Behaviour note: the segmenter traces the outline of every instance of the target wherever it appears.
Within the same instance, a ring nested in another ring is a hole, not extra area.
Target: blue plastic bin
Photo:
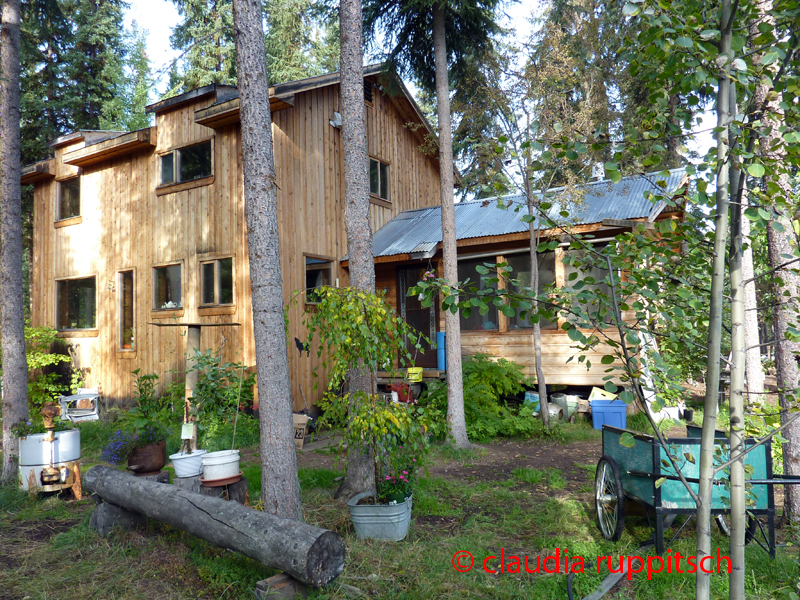
[[[437,369],[440,371],[446,371],[446,332],[437,332],[436,338],[437,356]]]
[[[524,400],[524,404],[525,408],[531,408],[533,412],[539,412],[540,408],[540,401],[539,394],[535,392],[525,392]]]
[[[604,424],[622,429],[626,428],[627,420],[627,405],[622,401],[618,399],[611,400],[603,399],[599,399],[590,401],[592,413],[593,428],[597,430],[601,430]]]

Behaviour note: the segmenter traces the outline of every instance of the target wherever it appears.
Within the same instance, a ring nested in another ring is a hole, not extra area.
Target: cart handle
[[[746,480],[745,483],[749,483],[753,485],[789,485],[800,484],[800,476],[792,475],[781,475],[779,474],[770,479],[754,479]],[[641,471],[632,471],[628,470],[627,474],[638,477],[645,477],[653,479],[659,478],[664,478],[669,480],[680,481],[679,477],[672,475],[663,475],[657,476],[653,473]],[[699,483],[699,478],[684,477],[688,483]],[[722,485],[722,481],[716,478],[713,482],[717,485]]]

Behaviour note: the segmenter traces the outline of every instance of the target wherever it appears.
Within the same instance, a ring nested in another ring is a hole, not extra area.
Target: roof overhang
[[[142,150],[151,150],[155,148],[155,141],[156,135],[155,128],[147,128],[123,135],[70,152],[64,155],[63,163],[81,167],[86,167],[94,164]]]
[[[94,144],[120,135],[126,133],[121,131],[99,130],[78,130],[59,137],[47,143],[48,147],[55,149],[82,141],[87,145]]]
[[[225,126],[240,122],[240,100],[237,96],[236,98],[201,109],[195,112],[195,122],[201,125],[214,129],[218,129]],[[270,95],[270,111],[274,112],[294,106],[294,99],[293,95],[283,96],[274,96]]]
[[[33,184],[37,182],[48,180],[55,178],[55,159],[48,159],[50,160],[41,161],[22,168],[21,175],[21,184],[26,185]]]
[[[238,89],[234,86],[213,83],[190,91],[147,106],[145,110],[146,114],[157,113],[176,108],[184,104],[194,102],[208,95],[215,94],[215,103],[221,103],[236,97],[238,97]]]

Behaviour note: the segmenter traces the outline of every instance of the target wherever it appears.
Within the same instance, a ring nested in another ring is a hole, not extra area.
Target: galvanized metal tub
[[[405,502],[391,505],[358,505],[359,500],[376,495],[374,491],[368,491],[357,495],[348,501],[349,507],[357,538],[383,539],[393,541],[399,541],[405,538],[408,532],[410,524],[413,498],[409,497]]]

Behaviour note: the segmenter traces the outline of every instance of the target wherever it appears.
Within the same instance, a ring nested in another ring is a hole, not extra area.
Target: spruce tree
[[[173,0],[184,20],[173,29],[173,34],[170,39],[172,46],[183,53],[181,62],[183,67],[178,85],[170,88],[166,95],[175,95],[212,83],[236,85],[236,73],[235,48],[233,37],[233,23],[232,0]]]

